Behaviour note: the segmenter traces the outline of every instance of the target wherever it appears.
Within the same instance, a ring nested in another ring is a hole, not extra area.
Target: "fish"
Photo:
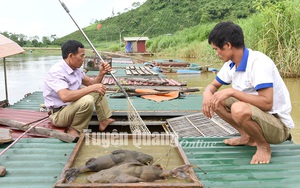
[[[120,149],[122,150],[115,150],[110,153],[110,154],[98,157],[99,158],[92,158],[87,161],[86,164],[78,168],[71,168],[66,170],[65,173],[65,180],[68,184],[69,183],[75,180],[77,176],[81,173],[88,172],[97,172],[101,170],[110,168],[114,166],[129,162],[134,162],[138,164],[148,165],[153,163],[153,157],[150,155],[140,152],[129,150],[124,150]]]
[[[174,170],[164,170],[161,165],[157,164],[153,165],[146,165],[139,163],[134,162],[126,163],[106,169],[102,170],[91,175],[87,176],[87,181],[91,183],[127,183],[148,182],[152,182],[158,180],[166,179],[168,177],[173,177],[181,179],[190,179],[190,176],[188,172],[193,166],[189,164],[186,164],[173,169]]]

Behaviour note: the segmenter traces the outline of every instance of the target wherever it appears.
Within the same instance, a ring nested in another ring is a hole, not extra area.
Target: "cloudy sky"
[[[0,0],[1,4],[0,13],[0,33],[5,31],[18,34],[24,34],[29,37],[38,36],[41,38],[43,36],[49,36],[55,33],[58,38],[78,30],[78,29],[70,17],[63,8],[58,0]],[[123,13],[125,8],[131,8],[134,2],[140,2],[141,4],[147,0],[61,0],[68,8],[72,17],[81,28],[88,26],[94,19],[100,20],[112,16],[112,12],[114,11],[115,15],[119,12]]]

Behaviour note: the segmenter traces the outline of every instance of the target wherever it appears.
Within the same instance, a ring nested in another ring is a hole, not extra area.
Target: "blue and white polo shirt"
[[[282,78],[281,77],[277,68],[273,61],[267,56],[263,53],[246,48],[244,48],[244,52],[242,60],[239,66],[240,67],[236,67],[234,62],[230,61],[226,62],[216,76],[216,80],[223,85],[227,85],[232,84],[232,88],[246,93],[251,94],[257,95],[259,89],[273,87],[273,106],[269,113],[272,114],[277,114],[285,124],[288,128],[294,128],[294,123],[290,115],[291,109],[291,104],[289,92]]]

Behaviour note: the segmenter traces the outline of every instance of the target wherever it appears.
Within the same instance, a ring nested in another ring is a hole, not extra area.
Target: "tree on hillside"
[[[45,45],[50,45],[51,43],[50,39],[48,38],[50,37],[43,36],[42,39],[42,43]]]

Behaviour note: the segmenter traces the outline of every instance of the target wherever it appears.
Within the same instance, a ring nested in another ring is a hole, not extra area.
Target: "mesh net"
[[[151,134],[151,133],[144,122],[141,118],[137,111],[134,107],[131,101],[130,102],[130,98],[128,98],[127,101],[127,114],[130,126],[130,127],[132,134]]]

